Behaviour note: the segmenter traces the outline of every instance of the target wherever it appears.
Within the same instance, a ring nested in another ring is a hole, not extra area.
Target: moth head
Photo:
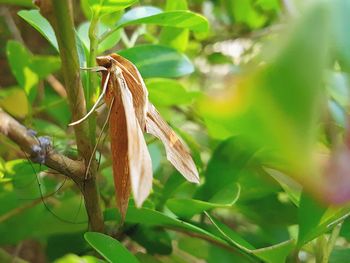
[[[113,65],[113,63],[114,59],[110,56],[98,56],[97,58],[96,56],[96,61],[98,65],[104,67],[108,69],[109,68]]]

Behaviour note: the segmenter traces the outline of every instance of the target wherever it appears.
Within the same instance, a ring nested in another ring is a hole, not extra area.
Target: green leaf
[[[147,254],[143,254],[145,253],[138,252],[137,254],[136,252],[136,257],[138,258],[141,263],[164,263],[164,262],[159,260],[154,256]]]
[[[29,110],[29,106],[30,106],[28,102],[27,96],[24,90],[17,87],[13,87],[15,88],[9,88],[4,90],[0,90],[0,107],[3,107],[2,108],[13,116],[19,118],[23,118],[28,114]]]
[[[159,147],[159,145],[153,144],[149,144],[147,147],[151,157],[152,164],[152,168],[153,172],[156,172],[159,167],[160,167],[162,158],[163,156],[161,151]]]
[[[98,16],[102,16],[104,15],[113,13],[124,9],[138,2],[138,0],[106,0],[102,1],[98,0],[88,0],[88,3],[92,11]]]
[[[169,11],[163,12],[159,9],[153,7],[149,7],[138,7],[131,10],[125,13],[121,19],[117,24],[117,28],[124,27],[128,25],[145,24],[151,24],[163,26],[169,26],[179,28],[185,28],[197,32],[207,32],[209,27],[208,22],[205,17],[193,12],[185,10]]]
[[[117,30],[107,36],[98,46],[98,50],[97,54],[101,54],[105,51],[112,48],[117,45],[121,37],[120,30]],[[78,27],[78,31],[77,31],[80,38],[84,44],[87,49],[90,49],[90,40],[88,34],[89,29],[90,25],[90,22],[84,22]],[[96,37],[99,37],[109,30],[109,27],[103,24],[104,23],[99,23],[97,29],[98,27],[98,36]]]
[[[287,194],[288,195],[290,200],[297,206],[299,206],[299,202],[302,191],[302,188],[300,184],[292,179],[281,172],[273,169],[265,168],[264,170],[273,178],[278,182]]]
[[[267,19],[268,18],[259,12],[259,11],[255,9],[256,4],[255,1],[248,0],[244,1],[241,1],[229,0],[224,2],[225,6],[226,9],[233,23],[241,23],[246,25],[253,29],[255,29],[261,27],[266,23]]]
[[[48,134],[54,138],[66,138],[67,136],[66,131],[61,128],[54,124],[55,123],[50,122],[40,119],[33,119],[32,122],[34,128],[38,133],[42,135],[46,135]]]
[[[215,196],[214,196],[210,202],[203,201],[201,200],[191,199],[177,198],[169,199],[166,204],[168,208],[178,216],[182,218],[190,218],[197,214],[199,214],[205,211],[216,208],[228,208],[232,206],[238,199],[240,194],[240,186],[237,184],[232,184],[234,185],[227,186]]]
[[[230,244],[239,248],[246,253],[250,254],[250,250],[254,250],[254,246],[252,245],[241,237],[239,235],[226,225],[210,215],[209,213],[205,212],[206,215],[210,220],[214,226],[218,231],[220,235],[221,236],[230,243]]]
[[[60,58],[56,56],[46,56],[36,55],[32,57],[30,66],[34,72],[37,73],[39,78],[42,79],[46,77],[50,74],[55,72],[59,70],[61,66]]]
[[[11,70],[17,81],[19,85],[23,88],[27,95],[30,101],[33,101],[36,95],[36,89],[34,89],[38,83],[39,79],[37,74],[33,70],[30,65],[31,65],[31,60],[32,56],[29,52],[21,43],[14,41],[7,42],[6,51],[8,60],[11,67]]]
[[[205,261],[208,263],[219,263],[217,262],[224,263],[233,263],[231,262],[238,263],[247,263],[258,262],[258,260],[254,261],[243,256],[242,254],[238,253],[233,253],[229,251],[228,250],[217,246],[211,245],[208,249],[208,259]]]
[[[211,134],[220,139],[226,136],[239,134],[244,137],[247,144],[264,150],[266,154],[260,156],[261,161],[273,168],[282,169],[289,175],[298,176],[300,181],[311,187],[315,187],[315,181],[319,182],[318,173],[312,170],[314,163],[313,153],[318,129],[316,124],[320,114],[323,110],[321,101],[323,96],[322,81],[327,63],[328,47],[328,27],[329,15],[323,3],[317,2],[313,8],[308,11],[289,35],[284,44],[269,60],[265,60],[265,66],[259,67],[249,75],[242,78],[242,82],[237,85],[232,84],[232,88],[226,90],[204,100],[200,104],[200,110]]]
[[[240,173],[250,165],[249,163],[253,158],[257,151],[257,149],[248,147],[249,144],[243,142],[241,137],[233,137],[221,143],[215,150],[208,164],[205,174],[205,182],[197,192],[196,197],[203,200],[209,200],[228,186],[233,184],[239,182]],[[221,176],[217,176],[219,170]]]
[[[117,45],[121,38],[121,30],[117,30],[112,33],[107,36],[109,37],[104,38],[103,41],[100,42],[98,46],[98,54],[102,54],[105,51],[111,49]]]
[[[31,0],[0,0],[0,4],[9,4],[18,6],[29,7],[34,7],[33,1]]]
[[[42,103],[41,108],[41,109],[45,109],[46,112],[62,127],[66,128],[71,119],[71,113],[69,109],[67,101],[63,99],[56,94],[52,92],[46,94],[45,99]]]
[[[21,17],[33,27],[49,41],[54,48],[58,51],[58,45],[56,37],[53,29],[47,20],[42,16],[38,10],[22,10],[17,13]]]
[[[289,240],[272,246],[254,250],[252,252],[261,259],[268,263],[285,263],[289,254],[290,254],[294,247],[295,247],[294,240]]]
[[[195,70],[190,60],[184,55],[180,53],[174,49],[168,47],[157,45],[141,45],[121,51],[117,53],[128,59],[136,65],[141,74],[145,78],[158,77],[167,78],[178,77],[190,74]]]
[[[33,56],[20,42],[12,41],[8,41],[6,48],[7,55],[12,72],[16,78],[19,84],[24,90],[28,96],[31,102],[34,100],[36,92],[35,88],[39,80],[56,71],[60,68],[60,58],[53,56]]]
[[[347,262],[349,260],[350,256],[350,249],[348,248],[336,248],[334,249],[333,249],[331,254],[330,256],[329,263],[340,263]]]
[[[232,244],[232,245],[237,247],[246,253],[254,258],[259,258],[263,260],[268,263],[283,263],[286,261],[287,257],[290,253],[294,247],[294,240],[289,240],[272,246],[259,249],[256,249],[246,241],[239,236],[228,227],[205,212],[213,224],[218,230],[224,238]]]
[[[47,261],[52,262],[60,257],[69,253],[79,254],[83,254],[89,247],[85,240],[84,241],[83,232],[77,232],[73,233],[67,233],[50,235],[47,240],[46,249]],[[76,262],[73,257],[80,258],[72,254],[71,257],[65,257],[66,262],[71,262],[69,261]],[[62,263],[63,259],[57,261]]]
[[[88,263],[100,263],[107,262],[92,256],[82,256],[82,257],[72,254],[68,254],[61,258],[54,261],[54,263],[83,263],[81,262]]]
[[[216,64],[232,64],[232,58],[228,57],[230,56],[225,55],[220,52],[214,52],[210,54],[209,54],[207,58],[210,63],[215,65]]]
[[[280,1],[276,0],[257,0],[256,4],[262,8],[264,10],[271,10],[278,11],[280,8]]]
[[[315,235],[315,230],[321,222],[321,220],[327,209],[328,208],[322,205],[315,200],[307,194],[303,192],[300,199],[299,210],[298,209],[299,217],[299,225],[298,242],[298,246],[301,246],[316,237]]]
[[[140,208],[140,209],[130,206],[128,210],[125,221],[131,224],[141,224],[145,226],[151,227],[155,226],[162,227],[170,227],[178,229],[192,232],[200,234],[217,241],[222,243],[224,241],[215,235],[206,230],[195,225],[169,216],[162,213],[161,212],[146,208]],[[104,214],[105,221],[114,220],[119,216],[116,213],[116,209],[107,209]]]
[[[205,241],[201,239],[192,237],[182,237],[182,238],[178,240],[178,248],[196,257],[197,258],[204,259],[208,258],[208,252],[209,246],[208,242]]]
[[[186,91],[184,87],[178,81],[170,79],[153,78],[151,79],[145,79],[145,83],[149,92],[149,98],[151,102],[157,106],[162,106],[183,105],[190,104],[200,94],[197,92],[190,92]]]
[[[189,35],[189,31],[188,29],[184,29],[171,27],[164,27],[161,32],[159,38],[159,42],[160,44],[169,46],[178,50],[181,52],[185,51],[188,45]]]
[[[130,231],[129,236],[135,241],[146,249],[147,253],[151,254],[168,255],[172,253],[172,249],[171,238],[167,232],[163,228],[150,227],[139,225]]]
[[[16,213],[0,223],[0,231],[4,236],[0,241],[1,245],[8,244],[16,244],[21,240],[30,238],[43,240],[52,234],[83,231],[87,228],[87,220],[84,208],[81,208],[81,196],[71,191],[66,190],[64,195],[54,194],[63,182],[57,182],[52,177],[38,177],[41,187],[41,192],[40,194],[38,183],[35,175],[46,168],[37,164],[33,164],[26,160],[15,160],[7,162],[5,166],[5,178],[11,178],[12,180],[6,184],[0,184],[0,201],[2,204],[0,208],[0,215],[3,216],[19,208],[24,209],[21,213]],[[57,202],[44,206],[41,199],[41,195],[51,194]],[[63,219],[70,220],[77,223],[68,223]],[[78,214],[77,212],[72,213],[72,211],[82,211]],[[82,224],[78,222],[86,222]]]
[[[109,236],[105,235],[101,233],[91,232],[87,232],[84,236],[87,242],[100,254],[107,260],[112,263],[139,263],[138,259],[130,252],[118,241]]]

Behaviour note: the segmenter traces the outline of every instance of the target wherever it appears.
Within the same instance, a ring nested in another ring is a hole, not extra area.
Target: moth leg
[[[98,105],[103,98],[105,94],[107,89],[108,83],[110,76],[110,72],[108,72],[106,79],[104,83],[103,89],[102,92],[96,102],[88,113],[82,118],[81,119],[67,125],[69,126],[73,126],[81,123],[87,119],[96,109]]]
[[[93,157],[95,154],[97,150],[98,145],[102,136],[103,132],[105,129],[109,120],[111,114],[112,108],[114,102],[114,98],[112,98],[112,99],[109,110],[107,116],[106,120],[103,125],[100,133],[98,137],[97,141],[95,145],[92,153],[89,159],[89,161],[86,169],[85,176],[85,180],[89,179],[88,178],[89,172],[91,165]]]
[[[97,66],[95,67],[80,67],[81,70],[86,70],[90,71],[95,72],[107,71],[108,69],[102,66]]]

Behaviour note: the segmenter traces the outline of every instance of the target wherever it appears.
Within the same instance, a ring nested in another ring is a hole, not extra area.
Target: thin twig
[[[46,80],[51,86],[57,94],[61,96],[62,98],[66,98],[67,96],[66,90],[65,89],[61,82],[56,79],[53,75],[48,75],[50,76],[47,76]]]
[[[333,249],[335,245],[341,229],[343,222],[343,221],[339,223],[333,228],[333,229],[326,246],[326,249],[325,249],[322,263],[327,263],[329,262],[329,258]]]

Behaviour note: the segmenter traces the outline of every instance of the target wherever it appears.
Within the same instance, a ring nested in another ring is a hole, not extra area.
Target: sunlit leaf
[[[105,51],[112,48],[117,45],[121,37],[120,32],[120,30],[117,30],[111,34],[101,42],[98,46],[98,50],[97,54],[101,54]],[[87,49],[90,49],[90,40],[88,34],[90,23],[91,22],[85,22],[80,25],[77,32],[80,38],[84,44]],[[110,29],[105,25],[99,22],[98,27],[98,33],[99,33],[97,37],[101,36],[104,33]]]
[[[56,37],[53,29],[49,23],[39,12],[39,10],[22,10],[18,12],[18,15],[24,19],[26,21],[33,27],[49,41],[54,48],[58,51],[58,45]]]
[[[37,90],[35,89],[37,85],[39,80],[56,71],[60,68],[60,62],[59,58],[54,56],[50,56],[32,55],[21,43],[14,41],[8,41],[6,49],[7,55],[11,69],[19,84],[24,90],[28,96],[30,101],[34,100]]]
[[[177,198],[169,199],[166,204],[168,208],[178,216],[182,218],[190,218],[196,214],[200,214],[204,211],[207,211],[214,208],[228,208],[232,206],[238,199],[240,194],[240,187],[237,183],[226,187],[216,195],[208,202],[200,200],[192,199]]]
[[[152,7],[137,7],[125,13],[121,19],[117,24],[117,28],[124,27],[128,25],[141,24],[154,24],[164,26],[170,26],[180,28],[186,28],[191,30],[196,31],[204,32],[208,30],[208,23],[205,17],[190,11],[181,10],[173,11],[169,11],[163,12],[162,10]]]
[[[91,232],[87,232],[84,236],[87,242],[99,253],[109,262],[114,263],[118,263],[118,262],[122,263],[126,262],[131,263],[135,263],[139,262],[135,256],[130,252],[118,241],[109,236],[105,235],[101,233]]]
[[[194,71],[194,67],[188,58],[174,49],[168,47],[157,45],[141,45],[135,47],[120,51],[118,53],[132,62],[136,65],[141,74],[145,78],[158,77],[167,78],[178,77],[190,74]]]
[[[0,0],[0,4],[9,4],[18,6],[29,7],[33,7],[34,5],[32,1],[30,0]]]
[[[99,16],[101,16],[119,11],[124,9],[138,2],[138,0],[106,0],[102,1],[98,0],[88,0],[88,3],[92,11]]]
[[[0,92],[0,107],[1,107],[6,111],[15,117],[20,118],[24,118],[28,113],[29,109],[29,105],[28,101],[27,96],[23,89],[17,88],[10,88],[12,89],[2,90]]]
[[[83,256],[81,257],[73,254],[69,254],[61,258],[54,261],[54,263],[82,263],[80,262],[89,263],[101,263],[106,262],[102,260],[92,256]]]
[[[192,92],[186,91],[184,87],[177,81],[169,79],[152,78],[154,79],[146,79],[145,83],[149,92],[149,100],[157,106],[185,105],[190,103],[200,94],[197,92]]]

